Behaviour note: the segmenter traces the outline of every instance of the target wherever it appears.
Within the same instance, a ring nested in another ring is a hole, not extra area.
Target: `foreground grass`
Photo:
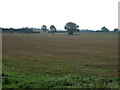
[[[25,60],[20,60],[5,59],[4,57],[3,62],[3,70],[4,70],[2,75],[3,77],[3,88],[118,88],[118,86],[120,78],[116,76],[114,76],[115,74],[111,76],[112,71],[113,71],[111,67],[110,67],[105,70],[105,68],[96,66],[93,67],[88,65],[82,66],[81,69],[79,67],[79,73],[78,71],[74,71],[78,68],[74,68],[71,63],[75,64],[69,60],[69,63],[67,60],[63,62],[61,60],[54,58],[50,58],[48,59],[44,57],[44,60],[45,58],[47,62],[46,63],[42,61],[41,60],[41,59],[30,60],[28,61],[32,63],[31,64],[29,63]],[[117,71],[115,71],[113,72],[117,74]],[[106,74],[110,72],[111,72],[110,74]],[[51,65],[50,62],[50,61],[52,61]],[[45,65],[46,66],[41,66],[41,65]],[[52,63],[55,62],[56,64]],[[49,64],[47,63],[48,61],[49,63]],[[40,62],[41,64],[38,63]],[[54,68],[49,68],[52,67]],[[97,66],[97,63],[96,64]],[[101,64],[102,66],[102,63]]]
[[[95,76],[81,76],[75,75],[71,76],[55,77],[47,75],[36,75],[32,76],[26,75],[20,75],[13,73],[15,74],[8,72],[10,73],[7,73],[3,74],[3,88],[119,88],[119,85],[118,84],[120,80],[120,78],[116,77],[112,78],[108,78]]]

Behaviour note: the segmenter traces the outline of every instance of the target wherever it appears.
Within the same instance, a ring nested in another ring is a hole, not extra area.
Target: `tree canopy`
[[[78,30],[79,27],[80,26],[75,24],[77,23],[70,22],[66,23],[66,25],[64,26],[64,30],[65,28],[69,33],[69,35],[73,35],[73,32]]]
[[[102,27],[101,30],[103,32],[108,32],[109,31],[106,27]]]
[[[119,29],[115,28],[114,31],[115,32],[119,32]]]
[[[41,28],[42,29],[40,30],[47,31],[47,26],[46,25],[42,25]]]
[[[54,25],[51,25],[50,28],[51,31],[56,32],[56,29]]]

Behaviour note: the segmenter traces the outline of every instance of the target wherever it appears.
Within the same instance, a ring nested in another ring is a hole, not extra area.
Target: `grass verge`
[[[36,75],[32,76],[28,75],[21,75],[14,73],[8,72],[10,73],[6,73],[2,74],[3,76],[3,88],[119,88],[119,84],[120,78],[117,77],[109,78],[94,76],[81,76],[75,75],[69,76],[70,75],[65,76],[67,75],[60,77],[56,77],[48,75]]]

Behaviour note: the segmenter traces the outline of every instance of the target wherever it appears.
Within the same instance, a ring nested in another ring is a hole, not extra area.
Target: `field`
[[[118,37],[118,33],[109,32],[105,33],[101,32],[81,32],[81,33],[73,35],[61,34],[28,34],[3,34],[3,40],[2,44],[3,52],[2,50],[3,57],[2,61],[3,75],[3,88],[118,88]]]

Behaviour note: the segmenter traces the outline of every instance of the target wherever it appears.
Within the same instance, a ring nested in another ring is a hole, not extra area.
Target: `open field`
[[[13,78],[13,82],[15,80],[14,76],[18,76],[20,78],[15,79],[22,82],[26,82],[26,84],[22,86],[21,87],[28,85],[28,89],[30,87],[28,84],[27,79],[30,83],[29,79],[33,77],[33,78],[37,84],[37,80],[41,80],[43,81],[50,80],[46,78],[50,77],[50,79],[56,82],[56,79],[61,77],[66,79],[67,76],[73,76],[84,77],[88,78],[89,77],[95,80],[94,76],[95,77],[97,78],[96,82],[99,82],[98,83],[91,86],[88,85],[88,87],[117,87],[117,82],[114,81],[114,83],[102,85],[100,85],[104,83],[99,83],[101,79],[99,78],[106,78],[103,80],[108,80],[108,78],[114,78],[118,76],[118,34],[116,33],[88,32],[82,32],[79,34],[72,35],[62,34],[10,34],[3,34],[3,65],[3,72],[5,77],[4,80],[3,87],[13,87],[20,88],[20,84],[19,82],[16,84],[9,84],[9,81],[5,81],[6,79]],[[49,87],[44,84],[44,85],[40,83],[36,86],[36,84],[31,84],[34,86],[30,86],[34,88],[36,88],[35,87]],[[77,84],[78,86],[73,86],[76,87],[85,87],[85,85],[81,86],[83,84],[79,84],[81,79],[77,79],[78,83]],[[93,83],[89,79],[89,84]],[[70,83],[69,87],[73,87]],[[64,87],[60,84],[60,86],[58,85],[60,87]],[[20,77],[24,76],[24,79]],[[45,77],[41,79],[40,77]],[[94,85],[99,85],[97,86]]]

